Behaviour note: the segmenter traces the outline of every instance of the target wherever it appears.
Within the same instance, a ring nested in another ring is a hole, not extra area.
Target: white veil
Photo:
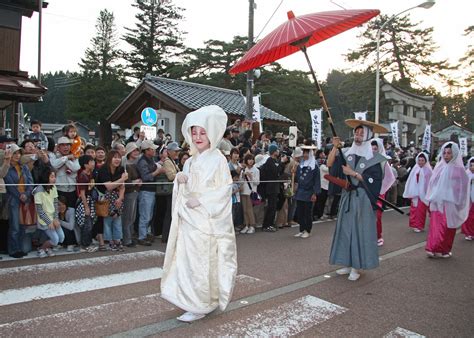
[[[447,226],[450,228],[459,228],[464,222],[468,216],[470,204],[469,191],[469,179],[466,173],[458,145],[453,142],[447,142],[442,146],[438,160],[429,183],[426,198],[430,203],[430,211],[436,211],[445,212],[447,220]],[[451,161],[447,163],[443,158],[444,149],[450,144],[452,150],[453,156]]]
[[[429,156],[425,153],[419,153],[415,159],[416,163],[412,170],[411,170],[405,186],[405,190],[402,197],[413,199],[413,203],[416,208],[419,197],[424,204],[428,205],[429,203],[426,198],[427,188],[428,190],[428,184],[432,175],[432,169],[429,160]],[[418,160],[420,156],[424,156],[426,160],[425,166],[421,167],[418,164]],[[417,174],[418,176],[418,182],[417,179]]]

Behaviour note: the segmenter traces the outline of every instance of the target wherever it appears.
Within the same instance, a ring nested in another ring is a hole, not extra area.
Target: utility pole
[[[252,69],[247,72],[246,100],[246,120],[251,121],[253,118],[253,86],[254,70]],[[252,49],[254,37],[254,11],[255,5],[254,0],[249,0],[249,15],[248,38],[248,50]]]

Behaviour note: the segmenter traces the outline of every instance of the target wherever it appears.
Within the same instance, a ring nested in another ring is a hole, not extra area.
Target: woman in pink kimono
[[[439,157],[428,186],[427,195],[427,200],[430,204],[430,227],[427,242],[425,249],[429,257],[437,257],[448,258],[452,256],[451,252],[456,231],[467,219],[470,205],[469,179],[464,167],[458,145],[453,142],[447,142],[442,146]]]
[[[467,161],[467,166],[466,172],[470,180],[470,208],[469,215],[467,219],[462,226],[462,232],[465,236],[466,240],[470,241],[474,240],[474,157],[472,157]]]
[[[409,225],[413,230],[413,231],[418,233],[424,230],[428,208],[428,202],[426,198],[426,194],[431,176],[433,171],[428,160],[428,155],[422,152],[416,156],[416,164],[411,171],[407,180],[403,197],[411,199],[409,221]]]
[[[169,302],[186,311],[178,320],[188,322],[200,319],[217,308],[224,310],[230,301],[232,294],[237,270],[236,243],[232,215],[232,180],[226,158],[217,148],[227,126],[227,115],[219,106],[206,106],[188,114],[182,125],[182,133],[190,147],[191,156],[184,164],[183,171],[177,174],[174,183],[172,206],[172,221],[163,268],[163,274],[161,282],[161,296]]]

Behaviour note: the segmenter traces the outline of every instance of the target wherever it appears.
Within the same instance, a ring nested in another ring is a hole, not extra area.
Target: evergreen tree
[[[178,56],[183,50],[182,35],[185,34],[178,29],[178,22],[183,18],[181,14],[183,9],[172,4],[172,1],[156,0],[135,0],[135,3],[131,5],[139,10],[135,17],[138,21],[135,28],[125,28],[128,32],[123,36],[123,40],[130,44],[132,48],[130,52],[124,53],[124,57],[128,63],[131,77],[141,80],[148,73],[152,75],[161,76],[168,76],[171,68],[178,60]]]
[[[432,37],[433,27],[424,29],[416,28],[419,23],[412,23],[408,16],[398,17],[387,24],[381,33],[380,42],[380,65],[381,73],[387,75],[394,74],[398,77],[399,81],[398,85],[408,89],[410,88],[412,83],[416,83],[416,76],[422,74],[429,76],[435,75],[444,78],[442,71],[452,69],[448,64],[446,60],[435,61],[431,59],[433,54],[437,48]],[[381,15],[375,20],[369,22],[367,29],[359,37],[364,41],[358,49],[350,52],[347,56],[347,60],[352,62],[357,61],[361,61],[372,69],[376,68],[376,61],[377,31],[390,17],[386,15]]]
[[[474,62],[474,44],[472,44],[472,39],[471,42],[468,46],[468,50],[466,52],[465,56],[460,59],[461,64],[463,65],[462,69],[467,69],[469,70],[466,76],[465,81],[467,86],[469,87],[474,85],[474,68],[473,70]],[[474,25],[465,29],[465,33],[464,35],[470,38],[474,38]]]
[[[91,39],[91,47],[87,48],[85,52],[85,57],[81,58],[81,62],[79,65],[83,71],[84,76],[99,74],[102,79],[109,75],[114,75],[120,72],[121,68],[118,62],[120,55],[117,46],[118,42],[114,20],[114,15],[106,9],[100,11],[96,26],[96,36]]]
[[[90,128],[94,128],[98,121],[105,122],[105,118],[112,112],[129,92],[131,88],[127,85],[123,71],[118,63],[120,54],[117,48],[116,30],[114,22],[114,17],[112,13],[106,10],[102,10],[99,15],[96,26],[96,35],[91,40],[91,46],[86,50],[85,55],[81,60],[80,66],[82,70],[80,77],[80,82],[75,86],[69,88],[66,96],[68,101],[68,105],[66,111],[68,119],[77,120],[82,122],[88,124]]]
[[[209,78],[214,77],[216,73],[220,73],[223,80],[223,86],[228,89],[232,84],[234,78],[227,73],[231,68],[245,53],[247,49],[247,37],[235,36],[231,42],[215,40],[209,40],[205,41],[205,47],[196,49],[188,48],[185,53],[181,69],[182,74],[175,74],[182,78],[194,78],[192,77]]]

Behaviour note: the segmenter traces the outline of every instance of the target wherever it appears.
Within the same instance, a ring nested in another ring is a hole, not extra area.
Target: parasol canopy
[[[380,11],[375,9],[357,9],[353,10],[340,10],[314,13],[295,17],[292,11],[288,12],[288,21],[279,26],[256,44],[229,70],[229,74],[238,74],[278,60],[299,51],[304,47],[308,47],[318,43],[352,28],[362,24],[380,13]]]

